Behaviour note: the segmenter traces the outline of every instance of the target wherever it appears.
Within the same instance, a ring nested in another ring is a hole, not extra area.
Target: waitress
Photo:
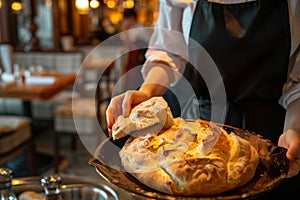
[[[151,38],[146,56],[146,61],[142,70],[144,82],[138,90],[131,90],[113,98],[107,110],[107,124],[110,129],[119,114],[128,115],[132,106],[155,96],[163,96],[170,86],[178,87],[187,79],[196,93],[184,96],[196,97],[201,119],[212,120],[212,97],[218,87],[223,88],[226,101],[224,123],[256,132],[288,149],[286,155],[290,162],[288,174],[288,179],[284,180],[277,189],[268,194],[270,198],[284,192],[290,196],[300,198],[300,177],[298,173],[300,169],[300,58],[299,54],[300,42],[300,1],[296,0],[208,0],[160,0],[159,15],[154,32]],[[222,81],[215,80],[213,87],[207,83],[207,77],[204,69],[210,70],[209,65],[205,66],[201,63],[188,62],[194,59],[203,58],[203,51],[198,51],[199,55],[193,49],[193,42],[199,43],[211,58],[218,69]],[[185,113],[180,113],[185,117],[197,119],[198,115],[192,115],[191,109],[183,109]],[[202,64],[199,75],[196,70],[198,65]],[[185,78],[181,78],[180,74],[184,74]],[[168,103],[173,107],[173,101]],[[187,98],[186,103],[191,102]]]

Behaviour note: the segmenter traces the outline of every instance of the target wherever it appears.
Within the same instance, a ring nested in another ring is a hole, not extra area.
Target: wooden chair
[[[0,163],[0,167],[6,163],[16,157],[24,153],[24,146],[27,145],[28,147],[28,167],[30,171],[31,175],[36,175],[35,156],[35,147],[32,134],[31,127],[31,119],[26,117],[9,115],[0,115],[0,158],[1,156]]]
[[[60,145],[61,139],[61,135],[69,135],[71,138],[71,147],[74,152],[76,149],[76,145],[77,139],[79,135],[77,134],[91,135],[95,134],[95,129],[96,131],[98,125],[98,121],[94,119],[96,115],[95,100],[91,98],[80,97],[75,99],[71,102],[57,107],[54,112],[54,128],[55,132],[54,151],[54,170],[57,174],[59,171],[60,150],[61,151]],[[75,110],[72,106],[72,103],[76,105]],[[75,125],[75,121],[79,124]]]

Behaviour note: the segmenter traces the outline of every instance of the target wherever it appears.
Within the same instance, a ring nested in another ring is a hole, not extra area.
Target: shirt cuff
[[[186,63],[183,59],[178,56],[174,55],[172,55],[164,51],[156,50],[148,50],[146,54],[147,59],[142,68],[142,74],[144,78],[144,80],[153,65],[154,62],[155,64],[155,61],[163,61],[164,63],[168,63],[168,65],[154,65],[164,68],[171,68],[171,70],[166,70],[169,76],[172,81],[169,86],[173,86],[182,78],[182,74],[185,68]]]
[[[300,83],[298,83],[293,86],[293,87],[283,94],[279,100],[279,104],[284,108],[287,109],[288,105],[292,102],[299,98],[300,98]]]

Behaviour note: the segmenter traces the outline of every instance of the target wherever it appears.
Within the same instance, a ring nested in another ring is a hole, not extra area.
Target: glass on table
[[[1,68],[0,71],[0,88],[1,88],[5,87],[5,83],[2,79],[2,76],[3,72]]]
[[[46,71],[43,65],[37,64],[39,65],[31,65],[29,66],[29,70],[31,74],[31,75],[35,76],[33,75],[41,75],[45,74]]]
[[[15,63],[13,66],[13,70],[14,78],[18,85],[22,84],[23,81],[22,74],[19,64]]]

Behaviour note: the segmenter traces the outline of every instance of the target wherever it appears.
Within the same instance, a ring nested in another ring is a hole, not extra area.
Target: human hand
[[[300,169],[300,130],[290,129],[288,129],[281,135],[278,142],[278,146],[280,146],[286,148],[287,148],[286,156],[289,160],[289,170],[287,176],[287,178],[290,178],[298,174]]]
[[[128,116],[130,113],[131,109],[133,106],[138,104],[149,99],[150,97],[145,92],[137,90],[130,90],[128,91],[112,98],[110,103],[106,111],[106,118],[109,134],[111,134],[111,129],[117,117],[120,115]]]

